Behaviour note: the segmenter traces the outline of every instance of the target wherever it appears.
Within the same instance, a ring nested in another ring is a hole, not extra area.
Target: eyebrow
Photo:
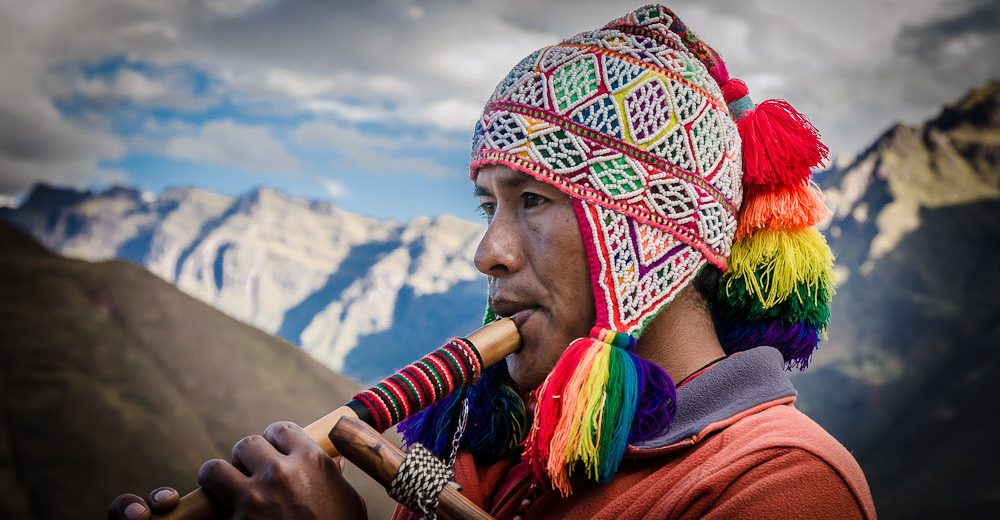
[[[499,184],[506,188],[516,188],[528,183],[531,179],[527,174],[521,174],[503,177],[499,180]],[[473,194],[475,197],[492,196],[492,192],[487,188],[476,184],[473,190]]]

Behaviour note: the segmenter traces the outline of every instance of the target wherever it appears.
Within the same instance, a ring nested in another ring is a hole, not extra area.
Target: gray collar
[[[677,391],[677,413],[668,431],[660,437],[634,444],[632,447],[640,450],[667,446],[695,435],[711,424],[728,418],[761,404],[797,394],[784,368],[783,358],[779,351],[771,347],[762,346],[732,355],[715,364],[706,372],[691,380]]]

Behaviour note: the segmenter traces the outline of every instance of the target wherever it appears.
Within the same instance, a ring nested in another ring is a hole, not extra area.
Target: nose
[[[479,244],[475,256],[475,264],[477,269],[484,274],[493,277],[503,277],[519,271],[523,265],[524,261],[521,240],[514,217],[513,212],[498,209],[491,220],[486,232]]]

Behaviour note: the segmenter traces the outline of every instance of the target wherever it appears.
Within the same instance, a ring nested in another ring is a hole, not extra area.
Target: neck
[[[636,353],[661,366],[675,382],[679,382],[713,361],[725,355],[716,335],[711,314],[693,286],[689,285],[679,293],[673,301],[652,320],[637,342]]]

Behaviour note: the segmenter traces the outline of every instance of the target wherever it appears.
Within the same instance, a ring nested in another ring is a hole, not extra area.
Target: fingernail
[[[129,519],[138,519],[147,509],[141,504],[137,503],[133,503],[126,507],[124,512],[125,516]]]
[[[159,503],[167,500],[172,497],[173,491],[167,489],[163,489],[156,492],[153,497],[154,502]]]

